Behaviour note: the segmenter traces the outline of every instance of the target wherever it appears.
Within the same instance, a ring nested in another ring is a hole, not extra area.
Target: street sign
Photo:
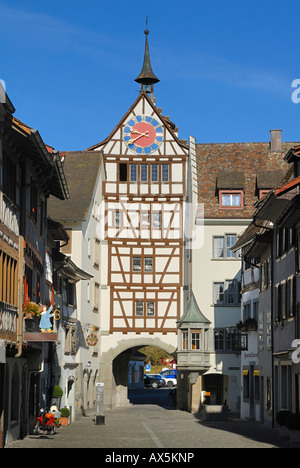
[[[146,370],[146,372],[150,372],[151,370],[151,365],[150,364],[146,364],[145,368]]]

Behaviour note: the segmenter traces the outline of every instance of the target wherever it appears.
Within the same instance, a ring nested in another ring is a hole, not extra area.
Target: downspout
[[[22,355],[23,337],[23,280],[24,258],[24,239],[21,234],[19,237],[19,245],[18,280],[18,309],[19,315],[17,321],[17,347],[18,351],[15,357],[19,357]]]

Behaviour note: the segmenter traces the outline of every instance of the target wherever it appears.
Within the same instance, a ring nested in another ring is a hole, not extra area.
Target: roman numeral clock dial
[[[145,115],[140,115],[132,118],[125,124],[124,131],[124,136],[123,138],[126,145],[131,151],[137,154],[150,154],[155,151],[159,148],[163,140],[163,129],[160,123],[153,118],[149,116]]]

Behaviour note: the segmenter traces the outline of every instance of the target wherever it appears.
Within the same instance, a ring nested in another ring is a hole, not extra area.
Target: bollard
[[[96,383],[96,398],[95,419],[95,424],[98,425],[104,425],[105,423],[104,408],[104,383]]]

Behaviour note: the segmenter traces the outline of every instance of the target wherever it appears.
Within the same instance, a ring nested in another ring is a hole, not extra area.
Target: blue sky
[[[1,56],[0,79],[5,82],[6,90],[16,109],[15,116],[40,132],[45,142],[60,150],[77,150],[84,149],[105,139],[138,96],[139,85],[133,81],[141,71],[145,41],[145,19],[148,15],[150,56],[154,73],[161,79],[155,87],[156,104],[179,128],[179,138],[188,138],[190,134],[200,143],[269,141],[269,129],[282,129],[284,141],[300,141],[300,104],[292,103],[292,82],[300,77],[300,37],[297,20],[300,16],[300,1],[293,0],[147,0],[0,0],[0,50]]]

